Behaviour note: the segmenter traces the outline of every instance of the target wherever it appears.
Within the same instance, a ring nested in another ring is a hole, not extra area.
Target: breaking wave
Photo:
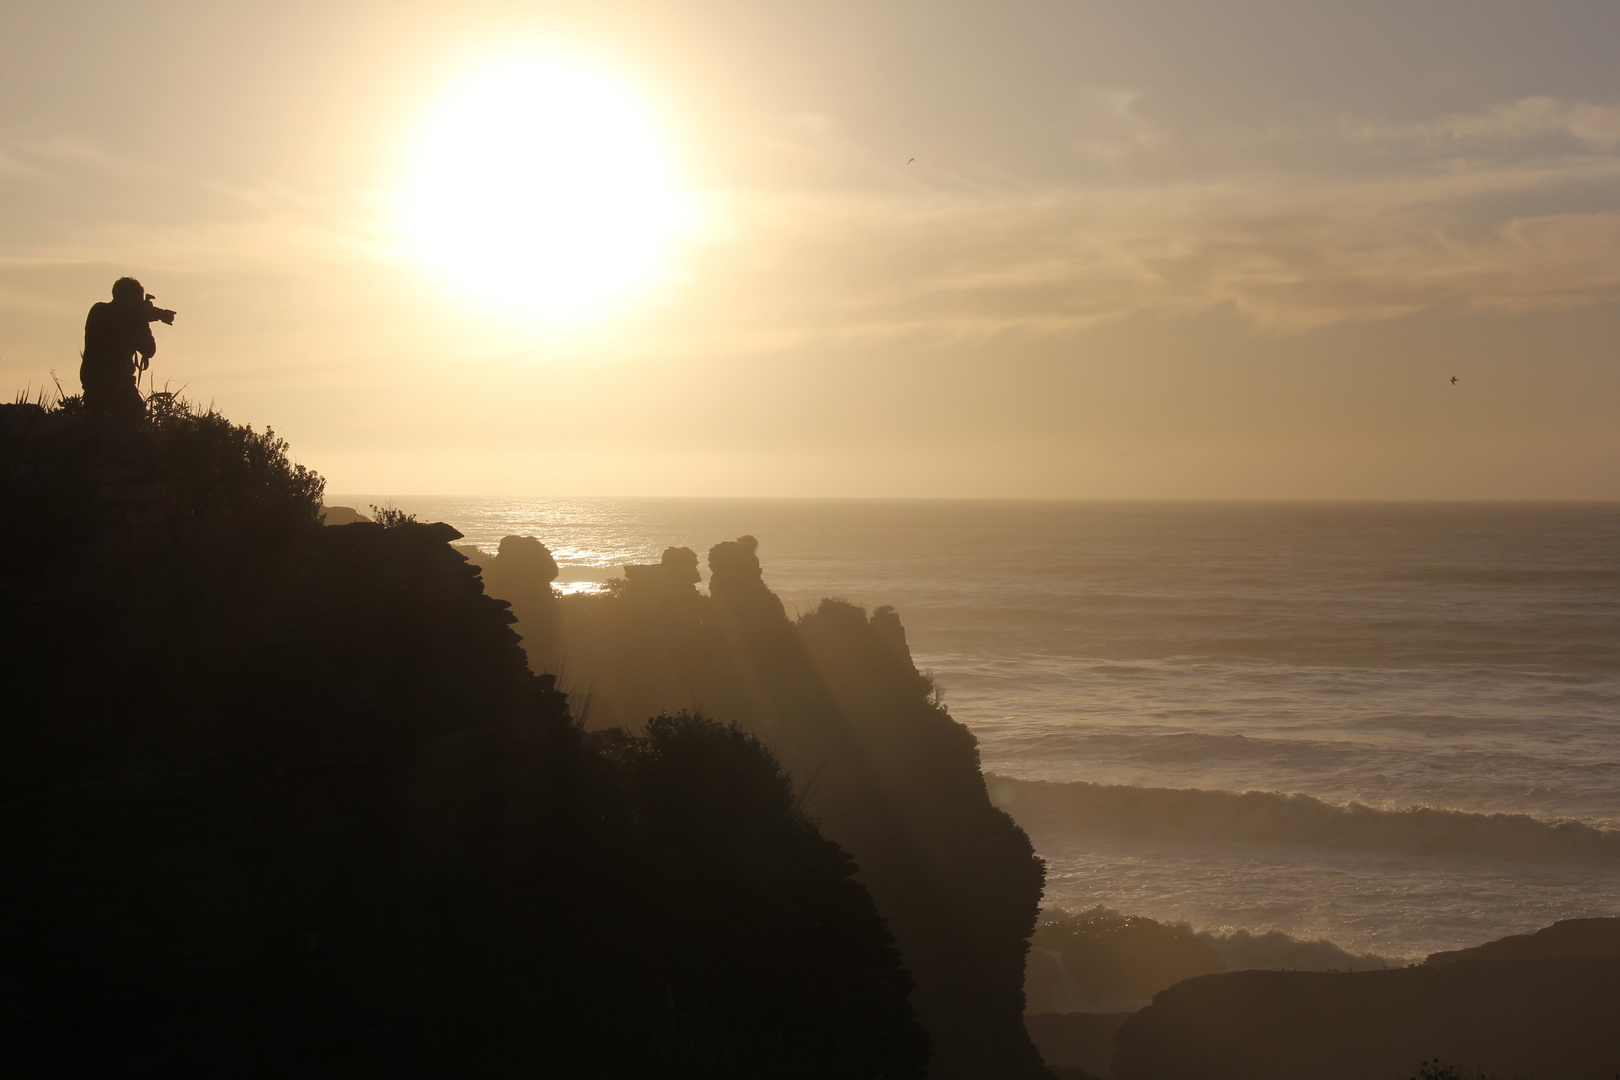
[[[1570,820],[1545,820],[1524,814],[1478,813],[1431,807],[1383,809],[1356,803],[1337,805],[1306,795],[1258,791],[1240,792],[1022,780],[986,774],[992,799],[1032,834],[1085,831],[1100,835],[1242,843],[1294,843],[1333,848],[1404,851],[1410,853],[1620,860],[1620,832]]]
[[[1160,924],[1181,929],[1212,948],[1226,971],[1258,969],[1312,971],[1364,971],[1399,966],[1418,958],[1390,956],[1372,952],[1353,952],[1325,939],[1302,939],[1277,930],[1257,934],[1246,929],[1196,930],[1185,922]],[[1084,911],[1074,912],[1054,907],[1043,908],[1040,919],[1042,923],[1087,919],[1124,920],[1125,916],[1118,910],[1102,905]]]

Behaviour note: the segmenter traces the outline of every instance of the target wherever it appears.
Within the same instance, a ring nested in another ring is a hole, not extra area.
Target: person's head
[[[114,300],[121,303],[138,303],[144,300],[145,296],[144,288],[139,281],[131,277],[121,277],[115,281],[112,287],[112,295]]]

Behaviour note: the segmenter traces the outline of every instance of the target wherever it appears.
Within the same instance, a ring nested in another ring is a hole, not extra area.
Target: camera
[[[171,326],[177,313],[173,310],[157,308],[153,302],[156,297],[152,294],[145,294],[146,318],[148,322],[160,321]]]

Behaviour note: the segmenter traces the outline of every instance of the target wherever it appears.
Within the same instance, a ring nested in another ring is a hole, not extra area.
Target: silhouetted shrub
[[[150,429],[157,446],[159,476],[176,512],[188,520],[189,525],[212,533],[229,532],[238,537],[268,540],[318,523],[324,482],[319,475],[290,459],[288,444],[268,428],[260,434],[250,426],[236,425],[212,408],[202,412],[183,400],[174,399],[169,408],[151,420]]]
[[[234,424],[212,409],[203,411],[176,397],[150,419],[133,423],[94,418],[72,408],[73,398],[51,405],[0,405],[0,488],[9,510],[0,540],[0,556],[20,559],[76,557],[81,549],[122,545],[128,558],[147,557],[147,544],[159,541],[171,548],[276,544],[319,523],[324,480],[289,457],[287,444],[273,433]]]
[[[384,528],[395,528],[406,525],[416,523],[416,517],[393,506],[381,507],[373,505],[369,508],[373,511],[371,520]]]
[[[1417,1072],[1410,1080],[1488,1080],[1483,1070],[1476,1069],[1471,1071],[1443,1063],[1438,1058],[1421,1064]]]
[[[823,836],[797,807],[790,780],[760,741],[738,727],[682,713],[650,719],[644,737],[625,742],[619,758],[626,763],[643,834],[658,882],[665,967],[670,986],[703,1017],[707,1048],[691,1061],[693,1076],[921,1077],[927,1060],[927,1039],[906,1002],[911,980],[865,889],[854,881],[855,867],[848,854]],[[671,1075],[672,1061],[662,1060],[652,1074]],[[687,1029],[684,1041],[695,1046],[695,1031]]]

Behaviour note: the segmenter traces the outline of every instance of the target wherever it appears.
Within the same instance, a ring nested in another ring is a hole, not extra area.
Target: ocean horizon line
[[[326,505],[336,505],[332,499],[358,499],[566,501],[771,502],[876,504],[880,503],[1045,505],[1070,504],[1136,506],[1403,506],[1486,507],[1537,506],[1620,507],[1620,498],[1567,499],[1553,498],[1443,499],[1386,497],[1343,497],[1143,498],[1072,496],[971,496],[895,495],[789,495],[505,494],[483,494],[336,492],[328,494]]]

